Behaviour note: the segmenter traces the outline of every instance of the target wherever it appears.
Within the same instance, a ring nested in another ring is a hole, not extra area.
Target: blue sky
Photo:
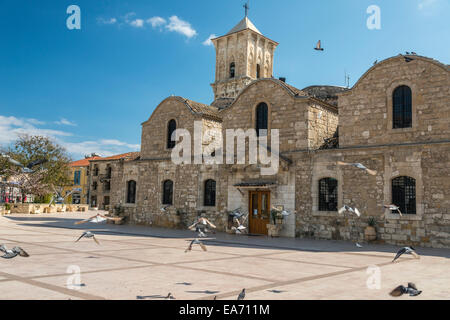
[[[131,1],[115,0],[42,0],[38,1],[2,0],[0,4],[0,145],[8,145],[20,133],[45,134],[65,146],[75,160],[92,151],[105,155],[139,150],[142,123],[148,119],[155,107],[166,97],[174,94],[205,103],[212,103],[213,95],[210,85],[214,80],[215,49],[204,42],[213,34],[219,36],[226,33],[244,17],[243,0],[169,0],[163,1],[135,0]],[[316,84],[345,85],[344,72],[350,74],[350,86],[377,60],[410,51],[450,64],[450,0],[321,0],[311,1],[289,0],[251,0],[249,18],[264,35],[280,43],[275,53],[274,77],[287,77],[287,83],[300,88]],[[81,8],[81,30],[70,30],[66,27],[67,7],[74,4]],[[365,24],[369,14],[365,12],[370,5],[378,5],[381,10],[381,30],[369,30]],[[325,49],[323,53],[312,49],[320,38]]]

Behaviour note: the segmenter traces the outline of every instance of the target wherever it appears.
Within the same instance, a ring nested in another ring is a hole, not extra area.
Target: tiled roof
[[[105,157],[97,159],[92,159],[95,161],[99,161],[118,160],[123,159],[126,161],[130,161],[135,160],[140,157],[140,152],[129,152],[124,154],[114,155],[109,157]]]
[[[210,105],[217,108],[220,110],[226,108],[233,103],[235,99],[233,98],[218,98]]]
[[[69,166],[74,167],[88,167],[89,165],[89,161],[91,160],[95,160],[102,159],[102,158],[98,156],[93,156],[95,157],[91,157],[80,160],[75,161],[70,163]]]
[[[338,107],[338,99],[337,94],[341,92],[348,91],[349,89],[344,87],[324,85],[317,85],[313,86],[310,86],[301,90],[307,93],[311,96],[328,103],[335,106],[336,107]]]
[[[219,112],[218,108],[204,104],[187,99],[183,98],[185,102],[191,110],[195,113],[203,115],[208,116],[215,119],[216,120],[222,120],[219,114]]]

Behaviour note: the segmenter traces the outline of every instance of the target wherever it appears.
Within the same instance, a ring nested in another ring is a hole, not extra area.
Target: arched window
[[[412,127],[412,93],[411,89],[407,86],[400,86],[395,89],[393,93],[393,129],[400,128],[405,128]]]
[[[405,214],[416,214],[416,186],[415,179],[410,177],[402,176],[396,178],[392,180],[392,204],[398,206],[401,212]],[[393,210],[392,213],[396,213]]]
[[[235,76],[235,64],[233,61],[230,65],[230,78],[234,78]]]
[[[338,180],[331,178],[324,178],[319,181],[319,211],[337,211],[338,201]]]
[[[171,149],[175,147],[175,140],[174,142],[171,138],[173,133],[176,129],[176,121],[173,119],[168,122],[167,139],[167,149]]]
[[[256,69],[256,76],[258,80],[260,77],[260,64],[257,64]]]
[[[258,137],[260,134],[259,130],[268,130],[268,107],[266,103],[261,103],[257,106],[256,111],[256,133]]]
[[[204,206],[215,206],[216,198],[216,183],[214,180],[210,179],[205,181],[204,196]]]
[[[134,204],[136,199],[136,182],[133,180],[131,180],[127,182],[127,197],[126,202],[130,204]]]
[[[163,183],[163,204],[166,205],[172,205],[173,203],[173,182],[170,180],[165,180]]]

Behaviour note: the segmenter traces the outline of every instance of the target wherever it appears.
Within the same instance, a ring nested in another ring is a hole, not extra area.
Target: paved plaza
[[[242,288],[246,288],[246,300],[359,299],[450,299],[450,249],[415,248],[422,258],[416,260],[410,255],[404,255],[395,263],[391,262],[399,247],[384,245],[370,245],[362,243],[363,248],[357,248],[354,243],[337,241],[324,241],[256,236],[231,235],[222,233],[212,234],[203,241],[207,247],[206,253],[196,244],[191,252],[184,252],[196,233],[184,230],[173,230],[140,226],[86,223],[82,225],[73,225],[77,221],[92,216],[95,212],[29,215],[9,215],[0,217],[0,243],[9,247],[20,246],[31,255],[27,258],[0,259],[0,285],[1,299],[161,299],[170,292],[177,299],[193,300],[224,299],[235,300]],[[416,297],[403,296],[399,298],[390,297],[389,292],[397,286],[413,281],[423,293]],[[381,289],[369,289],[367,283],[369,278],[377,275],[375,266],[379,267]],[[96,244],[93,239],[82,238],[78,243],[74,241],[86,230],[92,231],[100,243]],[[81,271],[79,284],[75,286],[68,285],[68,278],[73,277],[77,267]]]

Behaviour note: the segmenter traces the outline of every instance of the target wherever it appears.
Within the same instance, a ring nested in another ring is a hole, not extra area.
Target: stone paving
[[[83,225],[73,225],[77,221],[92,216],[95,212],[29,215],[10,215],[0,217],[0,243],[10,247],[19,245],[31,255],[27,258],[0,259],[0,299],[159,299],[171,292],[176,299],[194,300],[223,299],[235,300],[242,287],[247,289],[246,299],[276,300],[331,299],[450,299],[450,249],[416,248],[422,259],[414,259],[409,255],[402,256],[396,263],[390,263],[399,247],[363,244],[363,248],[357,248],[354,243],[338,241],[325,241],[222,234],[213,234],[204,240],[208,250],[204,253],[198,245],[189,253],[184,252],[195,233],[186,230],[173,230],[140,226],[87,223]],[[423,293],[417,297],[404,296],[399,298],[393,298],[388,294],[395,286],[413,281]],[[381,289],[369,289],[366,283],[371,274],[367,273],[368,267],[380,267]],[[69,266],[78,266],[81,271],[81,285],[71,289],[67,284],[67,279],[74,274],[67,270]],[[100,245],[89,239],[76,240],[85,229],[95,233]],[[274,293],[269,290],[277,290],[282,292]]]

